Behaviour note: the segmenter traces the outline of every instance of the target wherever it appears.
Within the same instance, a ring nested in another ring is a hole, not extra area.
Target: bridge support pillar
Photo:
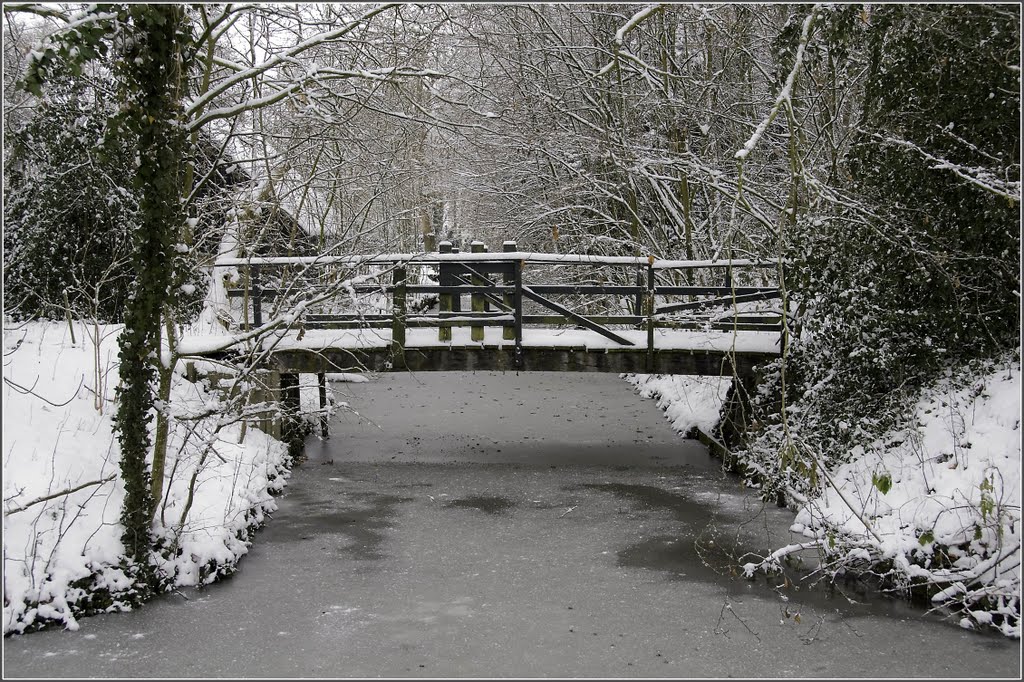
[[[294,461],[301,457],[303,445],[303,435],[300,422],[300,392],[299,375],[291,373],[280,373],[281,438],[286,444]]]
[[[718,430],[723,444],[731,450],[744,441],[752,419],[751,404],[751,399],[756,389],[757,380],[754,372],[734,375],[731,386],[727,394],[722,417]],[[736,466],[736,461],[727,461],[728,468],[732,469]]]

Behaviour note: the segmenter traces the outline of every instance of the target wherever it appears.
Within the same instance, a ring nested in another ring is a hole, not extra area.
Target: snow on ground
[[[747,331],[734,332],[715,330],[675,330],[657,329],[654,338],[654,348],[669,350],[703,350],[719,352],[743,352],[775,354],[779,352],[780,336],[778,332]],[[263,343],[277,349],[380,348],[389,347],[392,341],[391,329],[317,330],[304,331],[291,330],[270,336]],[[609,350],[630,348],[592,331],[576,329],[544,329],[530,328],[524,331],[523,345],[527,347],[558,348],[573,348]],[[470,328],[452,328],[452,340],[440,341],[436,328],[411,328],[406,330],[406,347],[511,347],[516,342],[504,339],[502,326],[486,326],[484,330],[484,341],[472,341]],[[191,335],[182,339],[179,347],[183,353],[198,354],[223,349],[230,344],[232,336],[220,335]],[[634,349],[647,348],[647,331],[616,330],[616,334],[631,342]]]
[[[71,344],[67,325],[37,323],[4,330],[3,443],[3,632],[20,631],[37,620],[56,619],[76,628],[69,606],[86,596],[71,584],[95,575],[98,583],[116,589],[126,586],[126,577],[115,567],[122,555],[119,520],[123,490],[120,484],[117,444],[111,426],[113,386],[103,386],[104,414],[97,412],[92,391],[96,390],[95,347],[83,338],[86,328],[78,324],[76,345]],[[100,379],[116,378],[116,344],[109,330],[101,327]],[[32,504],[52,494],[98,481],[71,494]]]
[[[667,418],[675,430],[684,435],[696,427],[710,434],[719,419],[719,415],[731,382],[731,377],[668,375],[626,374],[624,378],[633,385],[642,397],[656,399],[659,408],[664,410]]]
[[[5,324],[3,343],[3,547],[4,633],[19,632],[48,619],[77,630],[76,613],[96,606],[89,601],[106,587],[114,597],[128,582],[117,566],[122,556],[120,513],[123,490],[120,479],[118,445],[112,429],[119,326],[92,327],[76,322],[74,344],[67,323],[37,322],[21,325]],[[229,424],[215,433],[211,419],[190,423],[196,427],[188,447],[182,447],[189,422],[175,422],[168,454],[165,501],[161,504],[155,533],[176,549],[158,562],[176,585],[196,585],[227,571],[246,553],[250,528],[276,507],[270,493],[284,485],[288,465],[285,446],[250,426],[241,439],[241,424]],[[215,398],[202,387],[176,377],[171,403],[176,411],[185,412],[207,405]],[[195,448],[196,436],[207,438],[210,448]],[[89,339],[88,330],[99,333],[99,346]],[[185,513],[190,486],[194,495],[190,508]],[[97,392],[104,398],[98,404],[94,399]]]

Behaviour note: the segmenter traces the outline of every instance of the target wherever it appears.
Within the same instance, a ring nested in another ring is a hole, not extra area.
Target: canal
[[[855,585],[811,586],[799,576],[747,581],[731,569],[743,552],[761,552],[788,542],[792,512],[761,503],[698,444],[675,435],[653,401],[640,398],[615,375],[480,373],[387,374],[367,383],[333,385],[358,413],[336,416],[329,441],[309,440],[306,462],[295,468],[278,508],[231,579],[207,588],[166,595],[134,612],[85,618],[78,632],[51,630],[4,639],[4,674],[9,677],[1018,677],[1020,672],[1020,642],[969,632],[922,610],[866,592]]]

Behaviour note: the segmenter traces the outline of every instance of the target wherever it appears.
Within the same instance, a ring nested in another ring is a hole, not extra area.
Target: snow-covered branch
[[[190,118],[194,116],[216,98],[238,84],[259,76],[279,65],[287,62],[313,47],[342,38],[377,15],[398,6],[392,3],[377,6],[340,28],[318,34],[307,39],[288,49],[278,53],[259,64],[240,70],[232,69],[237,72],[198,97],[186,108],[185,115]]]
[[[630,19],[615,32],[614,39],[614,45],[617,53],[623,48],[626,35],[633,30],[646,19],[662,9],[664,3],[659,3],[650,5],[634,14]],[[596,72],[594,76],[599,77],[609,72],[615,65],[614,59]]]
[[[793,66],[785,82],[768,114],[757,127],[754,132],[742,148],[735,153],[734,157],[742,161],[752,152],[768,127],[774,120],[783,106],[791,106],[791,98],[794,85],[798,74],[802,66],[806,48],[809,42],[814,23],[821,6],[820,4],[815,4],[803,22],[801,34]]]
[[[933,164],[932,169],[949,171],[971,184],[985,191],[1004,198],[1019,202],[1021,198],[1021,182],[1004,181],[985,168],[964,166],[930,154],[915,144],[909,141],[881,135],[876,133],[869,133],[871,137],[886,145],[892,145],[911,150]]]

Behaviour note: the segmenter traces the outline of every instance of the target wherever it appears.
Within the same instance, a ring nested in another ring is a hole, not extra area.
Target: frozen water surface
[[[275,517],[259,534],[236,576],[214,587],[165,596],[135,612],[83,619],[80,632],[46,631],[5,639],[5,676],[31,677],[450,677],[564,676],[569,677],[919,677],[1018,677],[1020,642],[967,631],[904,604],[842,586],[832,593],[778,579],[746,581],[729,570],[743,551],[761,552],[788,541],[792,512],[761,504],[698,445],[674,434],[653,401],[640,398],[614,374],[387,374],[367,383],[332,384],[364,419],[348,414],[336,418],[329,441],[310,440],[307,461],[295,469]]]

